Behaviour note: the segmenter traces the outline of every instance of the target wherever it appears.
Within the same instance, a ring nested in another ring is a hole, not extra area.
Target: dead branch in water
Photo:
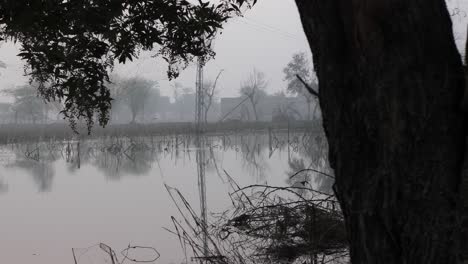
[[[103,243],[99,243],[99,244],[86,248],[84,253],[78,256],[76,255],[75,248],[72,248],[72,252],[75,264],[79,264],[80,258],[89,251],[92,247],[97,247],[105,253],[109,258],[111,264],[122,264],[127,260],[134,263],[154,263],[160,258],[160,254],[154,247],[142,246],[132,246],[129,244],[126,248],[121,251],[122,258],[120,262],[115,251],[109,246]],[[153,258],[143,259],[138,259],[129,257],[132,250],[144,250],[148,251],[153,254]]]

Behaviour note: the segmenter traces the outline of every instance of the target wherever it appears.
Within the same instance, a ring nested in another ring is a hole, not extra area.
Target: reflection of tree
[[[291,158],[293,159],[289,160],[288,164],[290,168],[287,174],[288,176],[287,183],[292,187],[298,188],[308,185],[311,179],[311,174],[307,171],[305,171],[306,167],[303,159],[295,158]],[[298,191],[302,196],[305,189],[298,189]],[[304,170],[304,172],[297,174],[296,173]]]
[[[127,175],[139,175],[148,173],[151,168],[152,163],[156,160],[156,151],[158,146],[151,147],[149,143],[143,140],[115,138],[103,139],[91,141],[81,141],[78,143],[65,143],[63,153],[68,165],[68,171],[75,171],[84,165],[90,165],[97,168],[107,176],[115,179]]]
[[[263,150],[266,146],[262,140],[265,135],[253,134],[243,135],[240,138],[240,150],[242,154],[243,166],[247,170],[249,175],[254,176],[258,180],[263,180],[266,176],[265,172],[267,171],[268,167],[268,162],[262,154]]]
[[[0,194],[4,193],[8,191],[8,184],[2,180],[0,180]]]
[[[290,168],[288,172],[289,177],[294,176],[293,178],[288,178],[287,183],[292,186],[296,187],[301,185],[303,186],[307,184],[313,184],[316,189],[325,193],[332,193],[332,186],[334,182],[333,178],[326,175],[333,175],[327,159],[328,146],[323,134],[320,134],[312,132],[306,132],[302,137],[302,147],[300,149],[301,158],[294,158],[289,161],[289,166]],[[302,170],[304,171],[296,175],[294,173]],[[317,172],[324,172],[322,174]]]
[[[168,136],[149,138],[132,138],[114,137],[102,138],[94,140],[64,141],[53,141],[40,143],[14,144],[13,151],[17,160],[7,166],[22,168],[26,170],[31,174],[41,190],[50,190],[54,173],[53,167],[55,161],[62,159],[66,162],[67,169],[71,173],[86,165],[92,166],[96,168],[109,178],[119,179],[125,176],[134,176],[148,174],[158,157],[166,157],[176,161],[188,159],[192,161],[190,148],[194,145],[193,137],[188,136]],[[234,151],[239,154],[245,174],[252,176],[257,181],[264,180],[270,167],[272,154],[276,151],[283,151],[290,145],[291,153],[288,160],[290,168],[287,172],[289,176],[302,169],[313,169],[330,174],[326,160],[327,145],[321,134],[290,132],[289,145],[285,132],[273,132],[268,134],[261,133],[248,133],[207,136],[205,140],[206,171],[222,174],[222,168],[218,166],[223,160],[223,152]],[[295,186],[305,181],[309,181],[320,190],[324,191],[331,190],[332,180],[313,172],[309,171],[296,176],[288,181],[289,185]]]
[[[81,141],[76,142],[69,142],[65,143],[62,152],[61,150],[63,156],[67,163],[68,171],[73,172],[79,170],[83,164],[87,164],[91,163],[93,158],[95,157],[96,145],[97,145],[95,141],[87,141],[85,140]]]
[[[44,192],[51,191],[52,187],[53,179],[55,174],[55,170],[51,162],[47,161],[38,161],[26,159],[19,159],[13,163],[8,165],[9,167],[13,167],[22,169],[28,172],[32,176],[35,183],[39,189],[39,191]]]
[[[55,172],[53,163],[62,158],[67,164],[68,171],[73,172],[80,169],[80,167],[87,164],[97,168],[110,178],[119,179],[125,175],[141,175],[146,174],[150,171],[151,167],[157,156],[157,152],[146,142],[142,140],[134,140],[120,139],[116,138],[111,140],[105,139],[98,140],[82,141],[51,142],[32,144],[19,144],[14,146],[13,150],[15,158],[13,162],[8,163],[6,167],[18,168],[26,170],[32,176],[40,191],[50,191]]]
[[[103,171],[106,175],[112,178],[119,178],[123,175],[134,175],[136,176],[146,174],[150,171],[153,163],[156,160],[157,156],[147,143],[143,141],[136,141],[132,140],[126,141],[118,141],[108,143],[101,147],[99,151],[95,152],[95,156],[92,161],[92,165]]]
[[[52,187],[53,179],[55,175],[55,170],[53,163],[60,157],[56,148],[45,143],[40,144],[30,144],[16,145],[16,148],[12,148],[15,159],[6,165],[6,167],[17,168],[27,171],[32,177],[40,192],[51,191]]]
[[[219,175],[221,175],[221,173],[220,169],[217,165],[222,163],[222,157],[218,151],[214,151],[219,147],[217,144],[217,140],[213,140],[208,137],[204,137],[204,142],[206,142],[206,147],[205,151],[206,151],[205,155],[206,159],[206,163],[205,170],[208,172],[215,172]]]

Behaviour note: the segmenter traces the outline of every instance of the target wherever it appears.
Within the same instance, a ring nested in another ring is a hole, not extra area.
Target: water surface
[[[0,255],[4,263],[73,263],[72,248],[76,249],[78,263],[106,263],[105,253],[94,245],[103,242],[119,252],[130,244],[155,247],[161,254],[158,263],[179,263],[184,259],[177,237],[162,228],[172,228],[171,216],[181,217],[167,191],[165,185],[178,189],[197,212],[199,212],[199,193],[197,173],[196,150],[202,149],[204,157],[203,166],[206,172],[207,202],[209,213],[222,211],[230,206],[228,174],[241,186],[258,183],[283,186],[297,184],[287,176],[302,168],[326,166],[324,154],[326,148],[322,135],[299,132],[273,132],[212,135],[204,137],[202,147],[197,149],[195,137],[191,135],[177,135],[161,137],[129,138],[104,138],[88,141],[34,142],[2,146],[0,152],[0,210]],[[315,182],[318,188],[329,189],[330,181],[317,178]]]

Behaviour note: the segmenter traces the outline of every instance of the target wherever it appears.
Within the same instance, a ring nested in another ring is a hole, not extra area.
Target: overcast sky
[[[282,70],[289,61],[294,53],[304,51],[310,55],[309,47],[302,28],[294,0],[260,0],[254,8],[246,13],[244,18],[236,18],[227,23],[222,34],[217,37],[214,44],[217,55],[215,59],[209,62],[205,69],[205,79],[214,79],[221,68],[225,70],[219,81],[220,96],[237,96],[240,84],[254,68],[265,73],[269,82],[268,91],[273,92],[284,90],[286,86]],[[166,64],[162,61],[151,57],[152,53],[142,53],[140,59],[130,64],[116,66],[116,72],[125,77],[142,76],[149,79],[159,81],[162,93],[169,96],[173,94],[166,76]],[[18,50],[11,44],[3,44],[0,49],[0,61],[4,61],[8,65],[7,69],[0,70],[0,88],[6,88],[28,81],[23,75],[23,67],[21,62],[16,56]],[[464,44],[468,22],[468,0],[447,0],[449,8],[454,14],[453,19],[456,39],[460,49]],[[195,72],[196,66],[192,65],[182,73],[176,81],[181,83],[185,86],[193,88],[195,83]]]

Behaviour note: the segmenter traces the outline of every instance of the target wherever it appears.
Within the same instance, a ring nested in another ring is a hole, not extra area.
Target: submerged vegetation
[[[105,128],[96,127],[91,135],[87,134],[87,125],[77,126],[78,134],[71,130],[67,124],[50,124],[46,125],[20,124],[22,125],[6,124],[0,125],[0,144],[31,141],[52,140],[88,139],[111,136],[129,137],[144,136],[175,135],[195,134],[196,125],[188,121],[183,123],[168,123],[146,124],[132,124],[110,125]],[[245,122],[228,121],[219,123],[209,123],[204,125],[204,131],[209,134],[224,133],[261,132],[266,132],[270,129],[284,131],[291,130],[309,131],[311,128],[317,132],[320,130],[317,126],[320,121],[302,121],[280,122]]]

